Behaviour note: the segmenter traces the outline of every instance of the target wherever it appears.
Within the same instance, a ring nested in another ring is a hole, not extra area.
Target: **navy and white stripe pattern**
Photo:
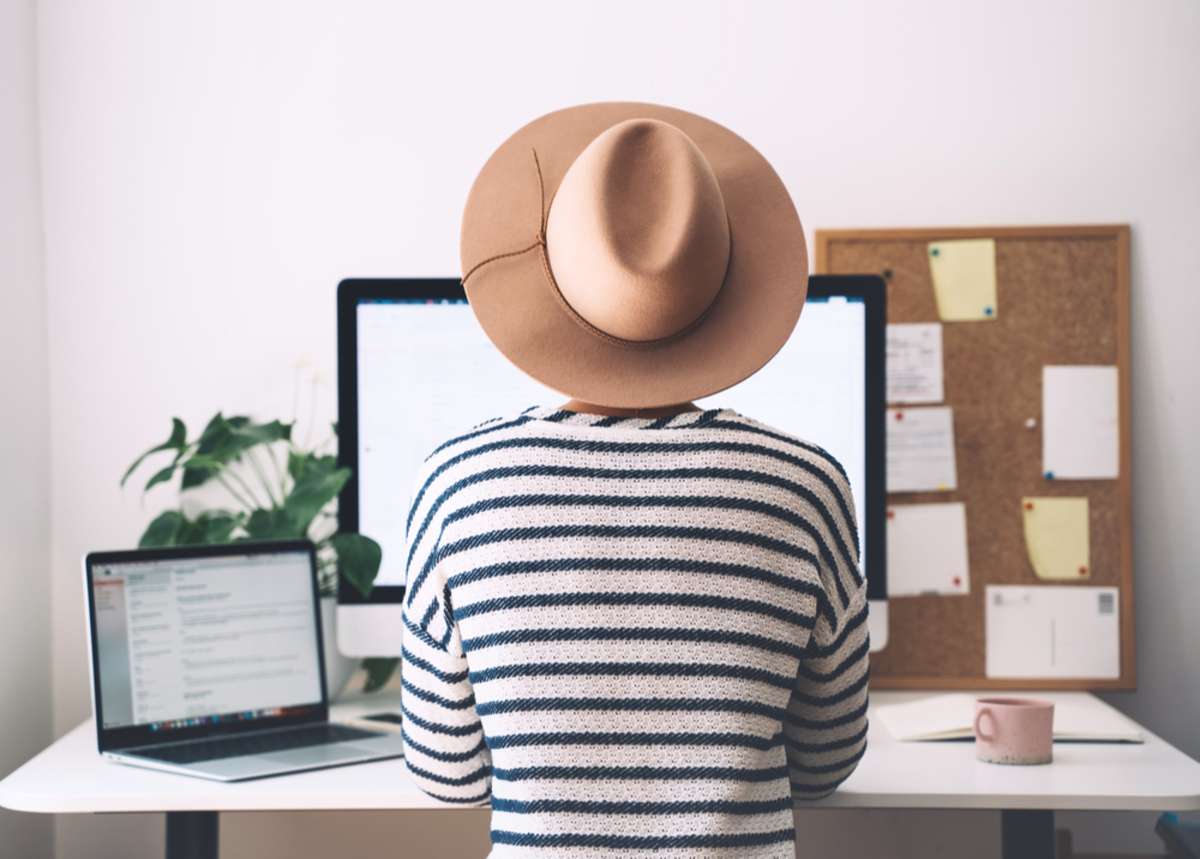
[[[492,805],[492,857],[794,857],[793,800],[826,795],[851,773],[865,751],[868,663],[865,585],[860,575],[852,499],[842,467],[825,451],[727,410],[697,411],[660,419],[612,418],[539,408],[485,424],[439,447],[425,464],[409,512],[402,682],[407,764],[420,788],[449,803]]]

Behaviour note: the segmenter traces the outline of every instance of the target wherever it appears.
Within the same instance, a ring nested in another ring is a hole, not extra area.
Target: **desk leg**
[[[218,813],[209,811],[166,812],[166,840],[165,853],[166,859],[218,859]]]
[[[1054,811],[1049,810],[1002,810],[1001,815],[1001,854],[1004,859],[1055,859]]]

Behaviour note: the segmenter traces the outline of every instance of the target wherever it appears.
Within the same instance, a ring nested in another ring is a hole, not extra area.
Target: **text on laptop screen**
[[[95,566],[92,577],[98,693],[104,729],[148,725],[155,731],[289,714],[289,709],[322,701],[313,586],[308,552],[292,552],[183,559],[162,559]]]
[[[509,363],[487,339],[464,300],[365,300],[357,305],[359,531],[382,544],[383,558],[376,585],[404,585],[403,550],[407,509],[422,461],[437,445],[490,418],[515,414],[527,406],[561,403],[567,398],[537,383]],[[854,494],[865,571],[865,385],[866,308],[861,299],[810,297],[794,334],[770,363],[751,378],[698,404],[705,408],[726,407],[826,448],[844,465]]]

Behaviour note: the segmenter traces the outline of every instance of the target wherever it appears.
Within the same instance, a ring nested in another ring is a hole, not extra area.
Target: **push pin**
[[[902,421],[904,418],[904,412],[897,410],[895,414],[895,419],[898,421]]]
[[[990,317],[994,315],[994,309],[990,306],[986,306],[983,311],[985,316]]]
[[[1055,475],[1053,471],[1044,471],[1044,479],[1051,480],[1055,479]]]
[[[952,580],[953,587],[959,587],[961,584],[961,578],[958,576],[954,576]]]
[[[1034,503],[1031,501],[1026,501],[1023,508],[1027,511],[1032,511],[1034,508]]]
[[[1037,422],[1036,418],[1030,417],[1025,420],[1024,424],[1026,428],[1031,430],[1037,428]]]
[[[938,257],[940,255],[940,251],[938,247],[934,247],[930,249],[930,255],[934,257]]]
[[[1079,576],[1086,576],[1088,573],[1088,567],[1085,565],[1081,565],[1078,570]]]
[[[894,510],[889,509],[886,514],[886,518],[889,520],[894,520],[895,516]]]

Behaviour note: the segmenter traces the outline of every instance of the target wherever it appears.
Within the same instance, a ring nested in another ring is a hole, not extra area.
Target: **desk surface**
[[[1147,731],[1145,744],[1055,744],[1055,762],[1049,766],[1013,767],[977,763],[970,742],[904,743],[895,741],[877,719],[871,721],[868,752],[851,778],[833,796],[801,807],[832,808],[1046,809],[1187,811],[1200,809],[1200,764]],[[425,796],[409,779],[403,761],[397,759],[241,783],[226,784],[130,767],[103,760],[96,752],[94,728],[88,720],[0,782],[0,805],[17,811],[63,813],[112,812],[416,809],[449,807]],[[335,718],[397,708],[397,699],[378,696],[336,705]],[[1089,693],[1039,693],[1041,697],[1093,707],[1108,707]],[[914,699],[923,693],[874,692],[872,707]]]

